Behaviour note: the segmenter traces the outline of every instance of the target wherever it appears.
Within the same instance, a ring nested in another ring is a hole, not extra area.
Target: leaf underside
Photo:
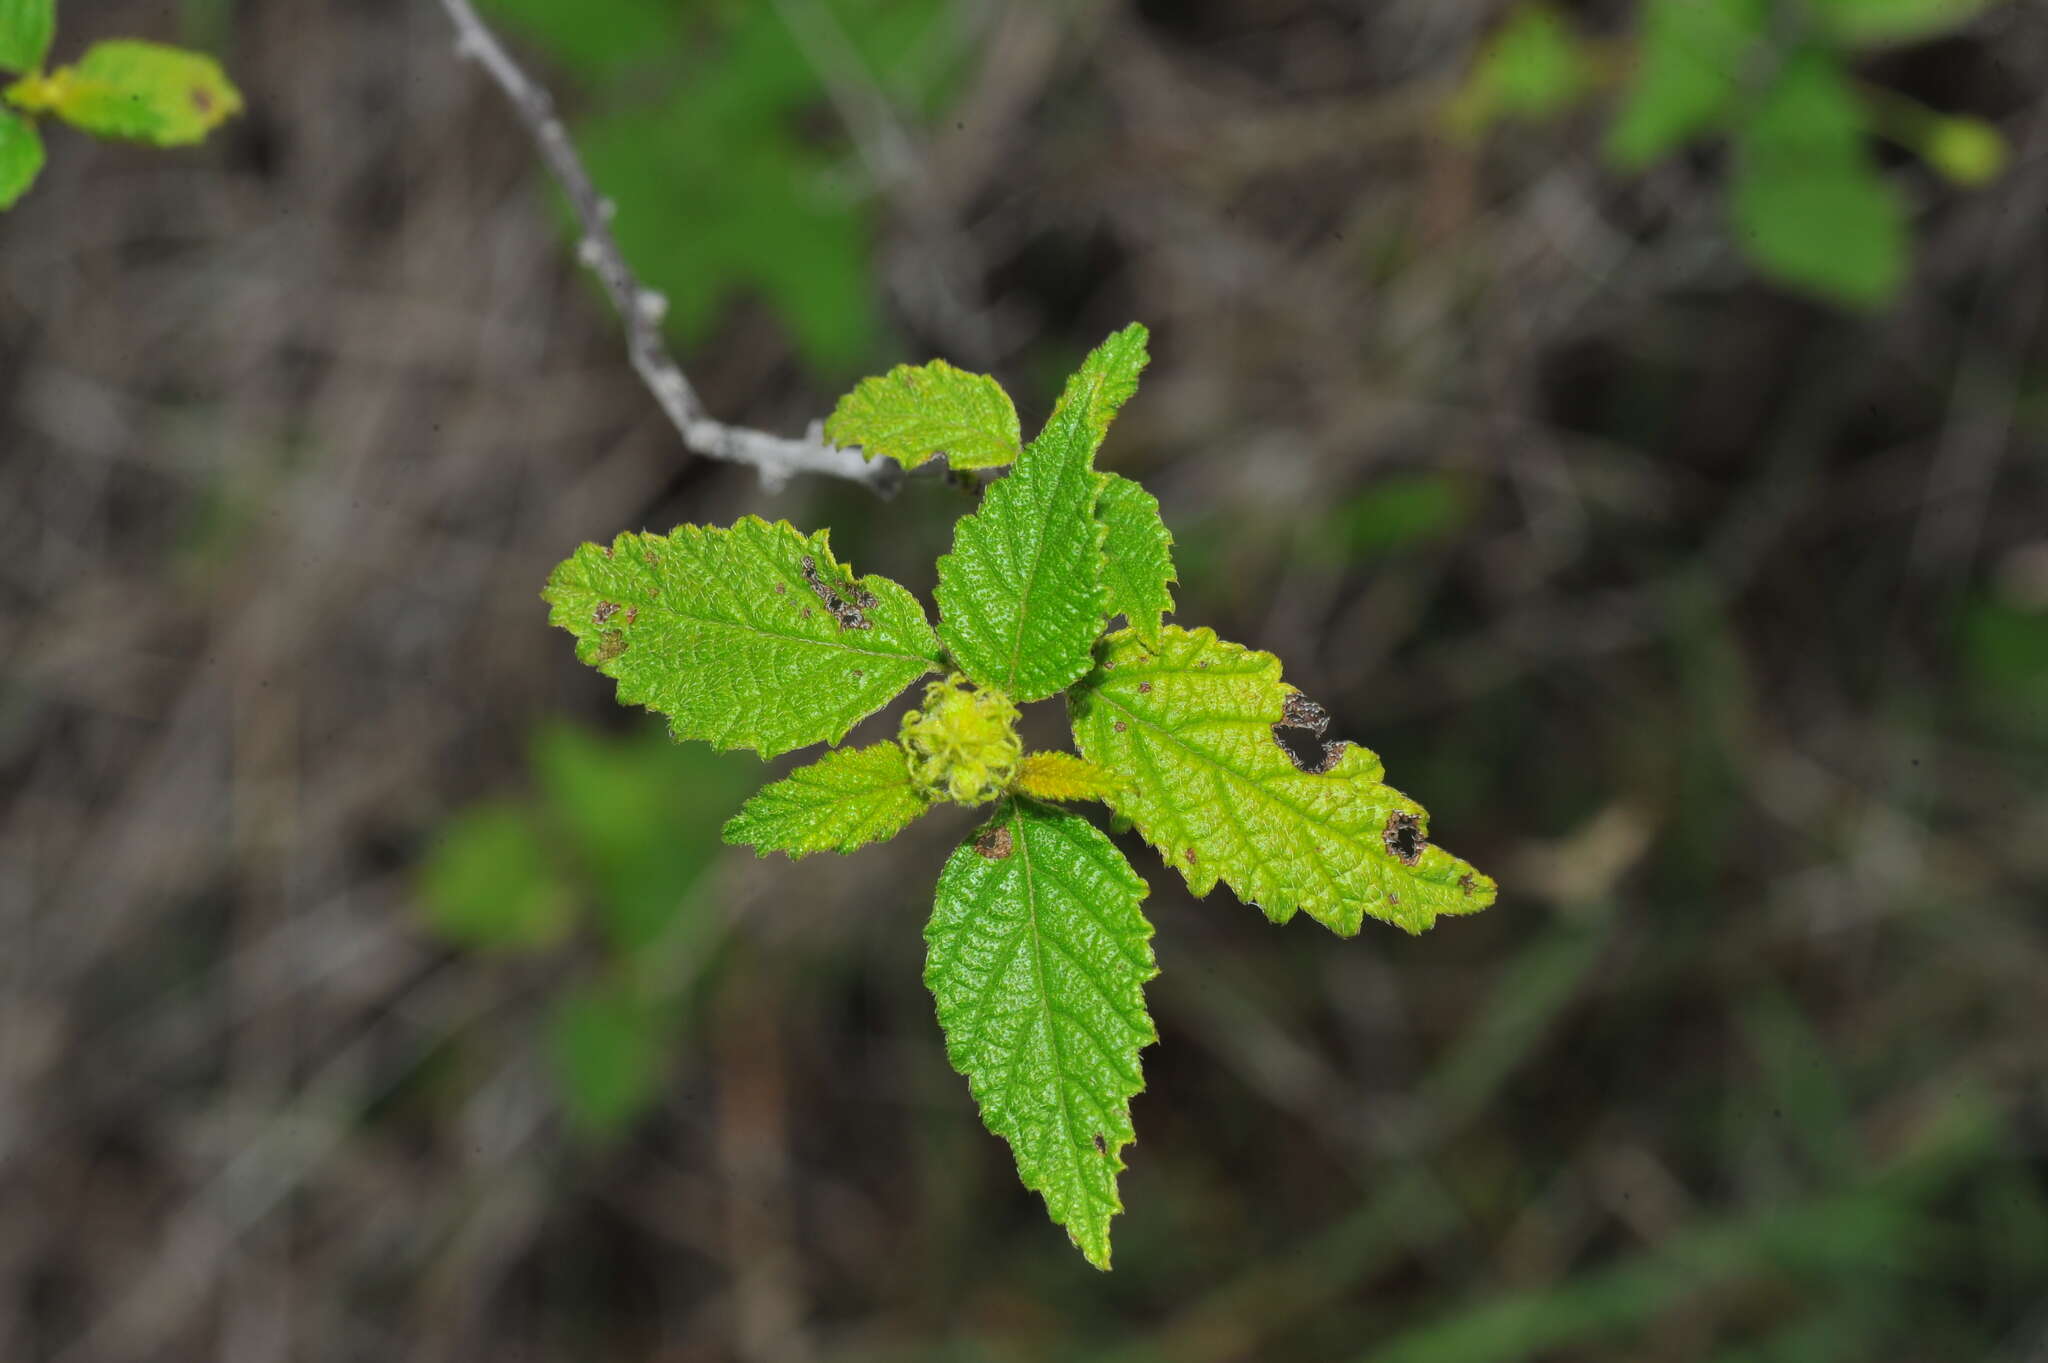
[[[922,366],[899,365],[885,375],[866,379],[838,402],[823,431],[834,444],[860,447],[867,458],[888,457],[911,469],[944,452],[955,469],[976,469],[1013,463],[1023,450],[1019,418],[1009,396],[992,377],[965,372],[939,359]]]
[[[1177,580],[1171,555],[1172,537],[1161,517],[1158,501],[1137,482],[1114,474],[1104,474],[1096,515],[1105,527],[1103,574],[1109,615],[1125,615],[1133,631],[1142,639],[1157,644],[1163,616],[1175,608],[1170,586]]]
[[[1072,378],[1046,427],[1019,457],[1012,472],[990,486],[979,509],[956,523],[953,551],[939,559],[936,596],[941,612],[940,634],[959,668],[979,685],[1001,690],[1020,703],[1051,696],[1084,673],[1106,617],[1101,555],[1104,531],[1094,514],[1100,483],[1092,461],[1111,417],[1135,388],[1144,355],[1144,328],[1134,324],[1099,347]]]
[[[905,750],[895,742],[888,742],[833,751],[758,791],[723,828],[726,843],[753,846],[761,857],[778,850],[794,858],[825,851],[847,853],[868,844],[887,840],[929,808],[929,802],[912,784]]]
[[[925,973],[954,1068],[966,1075],[987,1127],[1010,1143],[1022,1182],[1043,1197],[1049,1213],[1097,1268],[1110,1265],[1109,1224],[1122,1207],[1117,1187],[1122,1148],[1134,1140],[1128,1101],[1144,1087],[1137,1052],[1157,1037],[1145,1007],[1141,986],[1157,972],[1149,941],[1152,929],[1139,908],[1147,887],[1106,837],[1078,815],[1010,797],[975,838],[955,851],[941,877],[926,937],[929,949]]]
[[[1427,929],[1439,915],[1478,912],[1495,898],[1494,882],[1427,840],[1427,812],[1382,782],[1382,766],[1372,752],[1350,743],[1321,744],[1322,712],[1283,683],[1277,659],[1216,638],[1212,631],[1166,627],[1156,651],[1129,630],[1105,639],[1097,668],[1068,694],[1076,743],[1087,760],[1118,773],[1127,784],[1106,800],[1178,869],[1199,898],[1221,880],[1277,923],[1303,911],[1341,935],[1355,934],[1368,914],[1415,933]],[[1322,752],[1303,758],[1283,738]]]
[[[831,556],[826,530],[803,536],[789,524],[747,517],[729,529],[681,526],[667,536],[624,532],[608,548],[585,543],[553,573],[543,596],[551,606],[550,622],[575,634],[578,658],[616,680],[621,703],[643,705],[667,716],[675,738],[704,740],[719,748],[749,747],[768,757],[818,742],[838,742],[853,725],[939,665],[937,641],[916,598],[898,584],[875,575],[857,579]]]

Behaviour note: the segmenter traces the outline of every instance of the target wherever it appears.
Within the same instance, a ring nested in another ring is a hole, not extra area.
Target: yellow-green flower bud
[[[906,713],[900,731],[900,742],[908,754],[913,784],[928,797],[972,805],[990,802],[1006,789],[1015,775],[1022,753],[1017,707],[1001,692],[975,689],[964,676],[956,675],[927,686],[922,708]]]

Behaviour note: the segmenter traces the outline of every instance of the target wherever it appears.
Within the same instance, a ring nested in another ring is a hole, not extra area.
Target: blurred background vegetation
[[[2038,0],[1611,0],[1524,7],[1439,0],[496,0],[489,10],[558,93],[690,371],[720,417],[795,433],[858,374],[937,354],[1004,378],[1032,427],[1079,353],[1134,317],[1153,327],[1155,364],[1104,456],[1157,491],[1178,536],[1184,618],[1270,651],[1433,812],[1435,834],[1502,880],[1499,906],[1414,940],[1373,925],[1353,942],[1186,893],[1148,857],[1162,977],[1113,1276],[1087,1270],[1016,1178],[945,1059],[918,973],[932,881],[964,813],[847,860],[758,861],[715,840],[761,765],[669,744],[545,628],[538,587],[577,541],[755,512],[833,527],[842,556],[926,592],[962,494],[921,479],[891,503],[813,479],[770,497],[744,472],[689,457],[636,382],[521,131],[426,0],[65,4],[66,47],[116,33],[201,44],[225,57],[250,111],[206,150],[179,156],[71,139],[0,240],[0,1358],[1199,1363],[1497,1363],[1508,1360],[2038,1361],[2048,1350],[2048,22]]]

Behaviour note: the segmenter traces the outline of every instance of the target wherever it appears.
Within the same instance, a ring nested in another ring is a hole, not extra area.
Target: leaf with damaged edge
[[[1088,670],[1092,646],[1106,619],[1101,553],[1104,530],[1094,515],[1100,480],[1092,467],[1095,452],[1117,408],[1134,392],[1145,355],[1145,328],[1134,324],[1099,346],[1070,380],[1045,429],[1025,450],[1010,473],[990,486],[979,509],[956,523],[953,551],[939,559],[936,596],[941,612],[940,634],[959,668],[978,684],[1003,691],[1018,703],[1042,699],[1059,691]]]
[[[1122,776],[1128,784],[1107,801],[1177,868],[1199,898],[1220,880],[1279,923],[1302,911],[1343,936],[1357,932],[1366,913],[1419,933],[1441,915],[1479,911],[1494,899],[1494,882],[1427,840],[1427,812],[1382,782],[1383,767],[1370,751],[1346,742],[1322,743],[1328,715],[1282,681],[1279,661],[1218,638],[1210,631],[1166,627],[1156,652],[1129,630],[1106,639],[1098,667],[1068,694],[1074,734],[1083,757]],[[1298,756],[1289,740],[1310,748],[1312,756]]]
[[[1121,784],[1114,774],[1070,754],[1059,752],[1037,752],[1025,755],[1019,765],[1011,787],[1015,792],[1040,799],[1064,801],[1105,798]]]
[[[865,379],[840,400],[824,426],[824,435],[836,445],[860,447],[865,458],[891,457],[908,470],[943,452],[954,469],[976,469],[1013,463],[1022,451],[1021,427],[1013,402],[994,378],[960,370],[940,359],[922,366],[899,365],[882,376]]]
[[[1108,614],[1126,616],[1133,631],[1149,643],[1157,644],[1163,615],[1175,609],[1170,587],[1177,579],[1171,555],[1172,537],[1161,517],[1157,500],[1136,482],[1116,474],[1104,474],[1096,515],[1106,529],[1103,572]]]
[[[906,751],[893,741],[860,748],[835,750],[758,791],[723,828],[724,842],[752,846],[763,858],[771,851],[782,851],[794,858],[825,851],[849,853],[863,845],[888,840],[931,806],[929,800],[913,786]]]
[[[1156,1039],[1141,988],[1157,971],[1149,941],[1153,930],[1139,908],[1147,888],[1107,837],[1075,814],[1012,797],[974,839],[955,851],[941,876],[926,937],[929,948],[925,973],[954,1068],[966,1075],[987,1127],[1010,1143],[1022,1182],[1044,1198],[1048,1211],[1096,1268],[1110,1267],[1110,1219],[1123,1208],[1117,1188],[1122,1148],[1135,1140],[1128,1101],[1144,1087],[1137,1052]]]
[[[876,575],[857,579],[831,556],[827,530],[804,536],[788,524],[748,516],[729,529],[683,525],[667,536],[627,532],[606,547],[586,543],[554,570],[543,596],[551,607],[550,621],[576,635],[578,658],[618,681],[618,699],[668,715],[675,738],[705,740],[720,748],[747,747],[769,757],[820,741],[838,742],[851,727],[939,664],[938,643],[920,605],[902,586]]]

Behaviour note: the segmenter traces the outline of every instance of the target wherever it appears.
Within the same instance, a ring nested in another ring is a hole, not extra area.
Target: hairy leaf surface
[[[624,532],[608,548],[586,543],[556,569],[543,595],[551,607],[550,621],[576,635],[578,658],[618,681],[618,698],[668,715],[675,738],[706,740],[719,748],[746,747],[770,756],[821,741],[837,742],[857,722],[938,665],[938,643],[918,602],[901,586],[877,575],[857,579],[831,556],[826,530],[803,536],[787,523],[747,517],[729,529],[682,525],[668,536]]]
[[[1111,419],[1135,388],[1145,355],[1145,328],[1134,324],[1099,346],[1070,380],[1044,430],[1025,450],[1010,473],[989,487],[979,510],[956,523],[953,551],[939,560],[936,595],[941,611],[940,635],[960,669],[976,682],[1025,703],[1054,694],[1088,670],[1091,648],[1106,618],[1101,553],[1104,530],[1093,514],[1101,485],[1092,460]]]
[[[1114,474],[1105,474],[1096,513],[1106,530],[1103,552],[1108,615],[1125,615],[1133,631],[1149,643],[1157,644],[1163,615],[1175,609],[1170,586],[1177,580],[1171,554],[1172,536],[1161,518],[1158,501],[1137,482]]]
[[[839,402],[824,426],[824,433],[834,444],[860,447],[866,458],[891,457],[908,470],[943,452],[953,468],[972,469],[1012,464],[1022,452],[1021,427],[1012,399],[992,377],[965,372],[939,359],[922,366],[899,365],[884,375],[863,380]]]
[[[931,802],[913,786],[906,751],[895,742],[888,742],[832,752],[758,791],[722,829],[726,843],[753,846],[761,857],[778,850],[796,858],[827,850],[846,854],[864,845],[889,839],[928,808]]]
[[[1419,933],[1440,915],[1474,912],[1493,902],[1494,882],[1427,840],[1427,815],[1420,806],[1382,783],[1383,767],[1371,752],[1350,743],[1320,741],[1328,716],[1281,681],[1281,666],[1273,656],[1220,640],[1210,631],[1167,627],[1156,652],[1129,630],[1106,639],[1097,669],[1069,693],[1075,736],[1082,755],[1129,782],[1107,802],[1183,873],[1193,893],[1205,896],[1220,879],[1278,923],[1301,911],[1344,936],[1357,932],[1366,913]]]
[[[1012,787],[1017,793],[1045,800],[1065,801],[1104,798],[1120,784],[1114,774],[1070,754],[1059,752],[1037,752],[1028,754],[1020,762]]]
[[[1137,1052],[1156,1039],[1141,988],[1157,972],[1149,942],[1152,930],[1139,907],[1147,888],[1106,836],[1074,814],[1014,798],[949,860],[940,880],[926,937],[929,949],[925,973],[954,1067],[966,1075],[987,1126],[1010,1143],[1023,1184],[1041,1194],[1050,1213],[1097,1268],[1110,1267],[1109,1220],[1122,1209],[1116,1181],[1124,1166],[1120,1151],[1135,1139],[1128,1102],[1143,1086]]]
[[[0,69],[25,74],[41,67],[53,39],[55,26],[55,0],[0,0]]]
[[[0,211],[11,207],[31,187],[44,165],[45,151],[39,131],[31,121],[0,109]]]

